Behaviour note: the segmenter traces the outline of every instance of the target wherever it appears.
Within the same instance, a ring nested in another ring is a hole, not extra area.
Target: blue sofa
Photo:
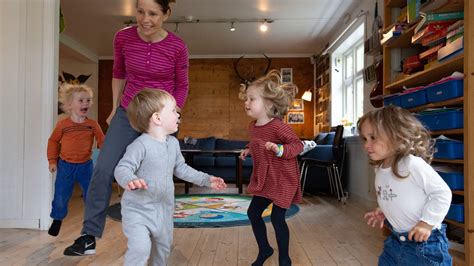
[[[226,182],[235,183],[236,179],[235,175],[236,173],[236,166],[235,157],[230,155],[222,155],[205,154],[201,155],[193,155],[193,161],[189,164],[194,168],[212,175],[222,177]],[[180,145],[181,149],[212,150],[227,150],[244,149],[248,142],[249,141],[235,140],[228,140],[220,138],[210,137],[197,139],[195,145],[183,143],[185,142],[180,139]],[[248,156],[242,163],[242,178],[245,184],[249,182],[253,165],[252,159]]]

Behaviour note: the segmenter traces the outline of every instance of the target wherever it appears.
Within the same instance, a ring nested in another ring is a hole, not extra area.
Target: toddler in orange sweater
[[[53,222],[49,229],[48,233],[53,236],[57,236],[63,220],[67,214],[68,203],[72,194],[75,182],[79,183],[83,192],[84,200],[86,199],[88,187],[92,176],[93,164],[91,158],[94,137],[97,142],[97,148],[101,146],[104,140],[104,135],[98,123],[94,120],[88,118],[87,115],[92,105],[93,92],[91,88],[85,85],[76,85],[66,84],[61,87],[59,94],[59,99],[61,107],[68,117],[59,121],[48,140],[47,156],[49,164],[49,169],[51,173],[57,172],[56,176],[54,197],[52,203],[51,217]]]

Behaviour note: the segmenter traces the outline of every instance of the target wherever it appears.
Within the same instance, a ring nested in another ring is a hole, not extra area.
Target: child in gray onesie
[[[152,251],[151,265],[165,265],[170,252],[173,236],[174,188],[173,175],[177,177],[200,186],[207,186],[217,190],[225,189],[226,185],[222,178],[212,176],[194,169],[187,165],[181,153],[179,144],[176,138],[169,135],[176,132],[178,128],[178,116],[175,99],[167,92],[157,89],[144,89],[135,96],[128,106],[127,113],[132,127],[143,134],[129,145],[123,157],[115,168],[115,177],[117,181],[125,190],[121,202],[121,207],[123,231],[128,240],[124,265],[146,265]]]

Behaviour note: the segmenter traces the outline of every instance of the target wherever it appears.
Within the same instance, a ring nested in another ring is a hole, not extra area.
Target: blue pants
[[[77,181],[83,190],[84,202],[87,196],[87,192],[91,178],[93,169],[93,164],[91,159],[83,163],[71,163],[58,159],[57,172],[55,184],[55,190],[50,217],[56,220],[62,220],[66,217],[68,210],[68,203],[72,195],[74,185]]]
[[[390,236],[388,236],[384,243],[384,248],[382,253],[379,257],[379,261],[378,265],[384,266],[387,265],[440,265],[445,266],[452,265],[452,258],[448,251],[449,246],[446,234],[446,226],[444,223],[441,229],[434,229],[429,237],[428,241],[422,242],[408,241],[408,232],[402,233],[398,233],[393,230]]]

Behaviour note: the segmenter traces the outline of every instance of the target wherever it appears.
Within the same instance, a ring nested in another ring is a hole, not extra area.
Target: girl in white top
[[[369,225],[383,227],[385,221],[392,232],[384,243],[384,249],[379,258],[379,265],[451,265],[452,259],[448,252],[448,243],[445,231],[445,226],[442,222],[447,213],[450,206],[452,195],[450,189],[436,171],[429,165],[434,154],[433,143],[429,133],[417,119],[408,111],[399,107],[389,106],[371,111],[360,118],[357,125],[371,164],[375,166],[375,185],[379,207],[364,215]]]

